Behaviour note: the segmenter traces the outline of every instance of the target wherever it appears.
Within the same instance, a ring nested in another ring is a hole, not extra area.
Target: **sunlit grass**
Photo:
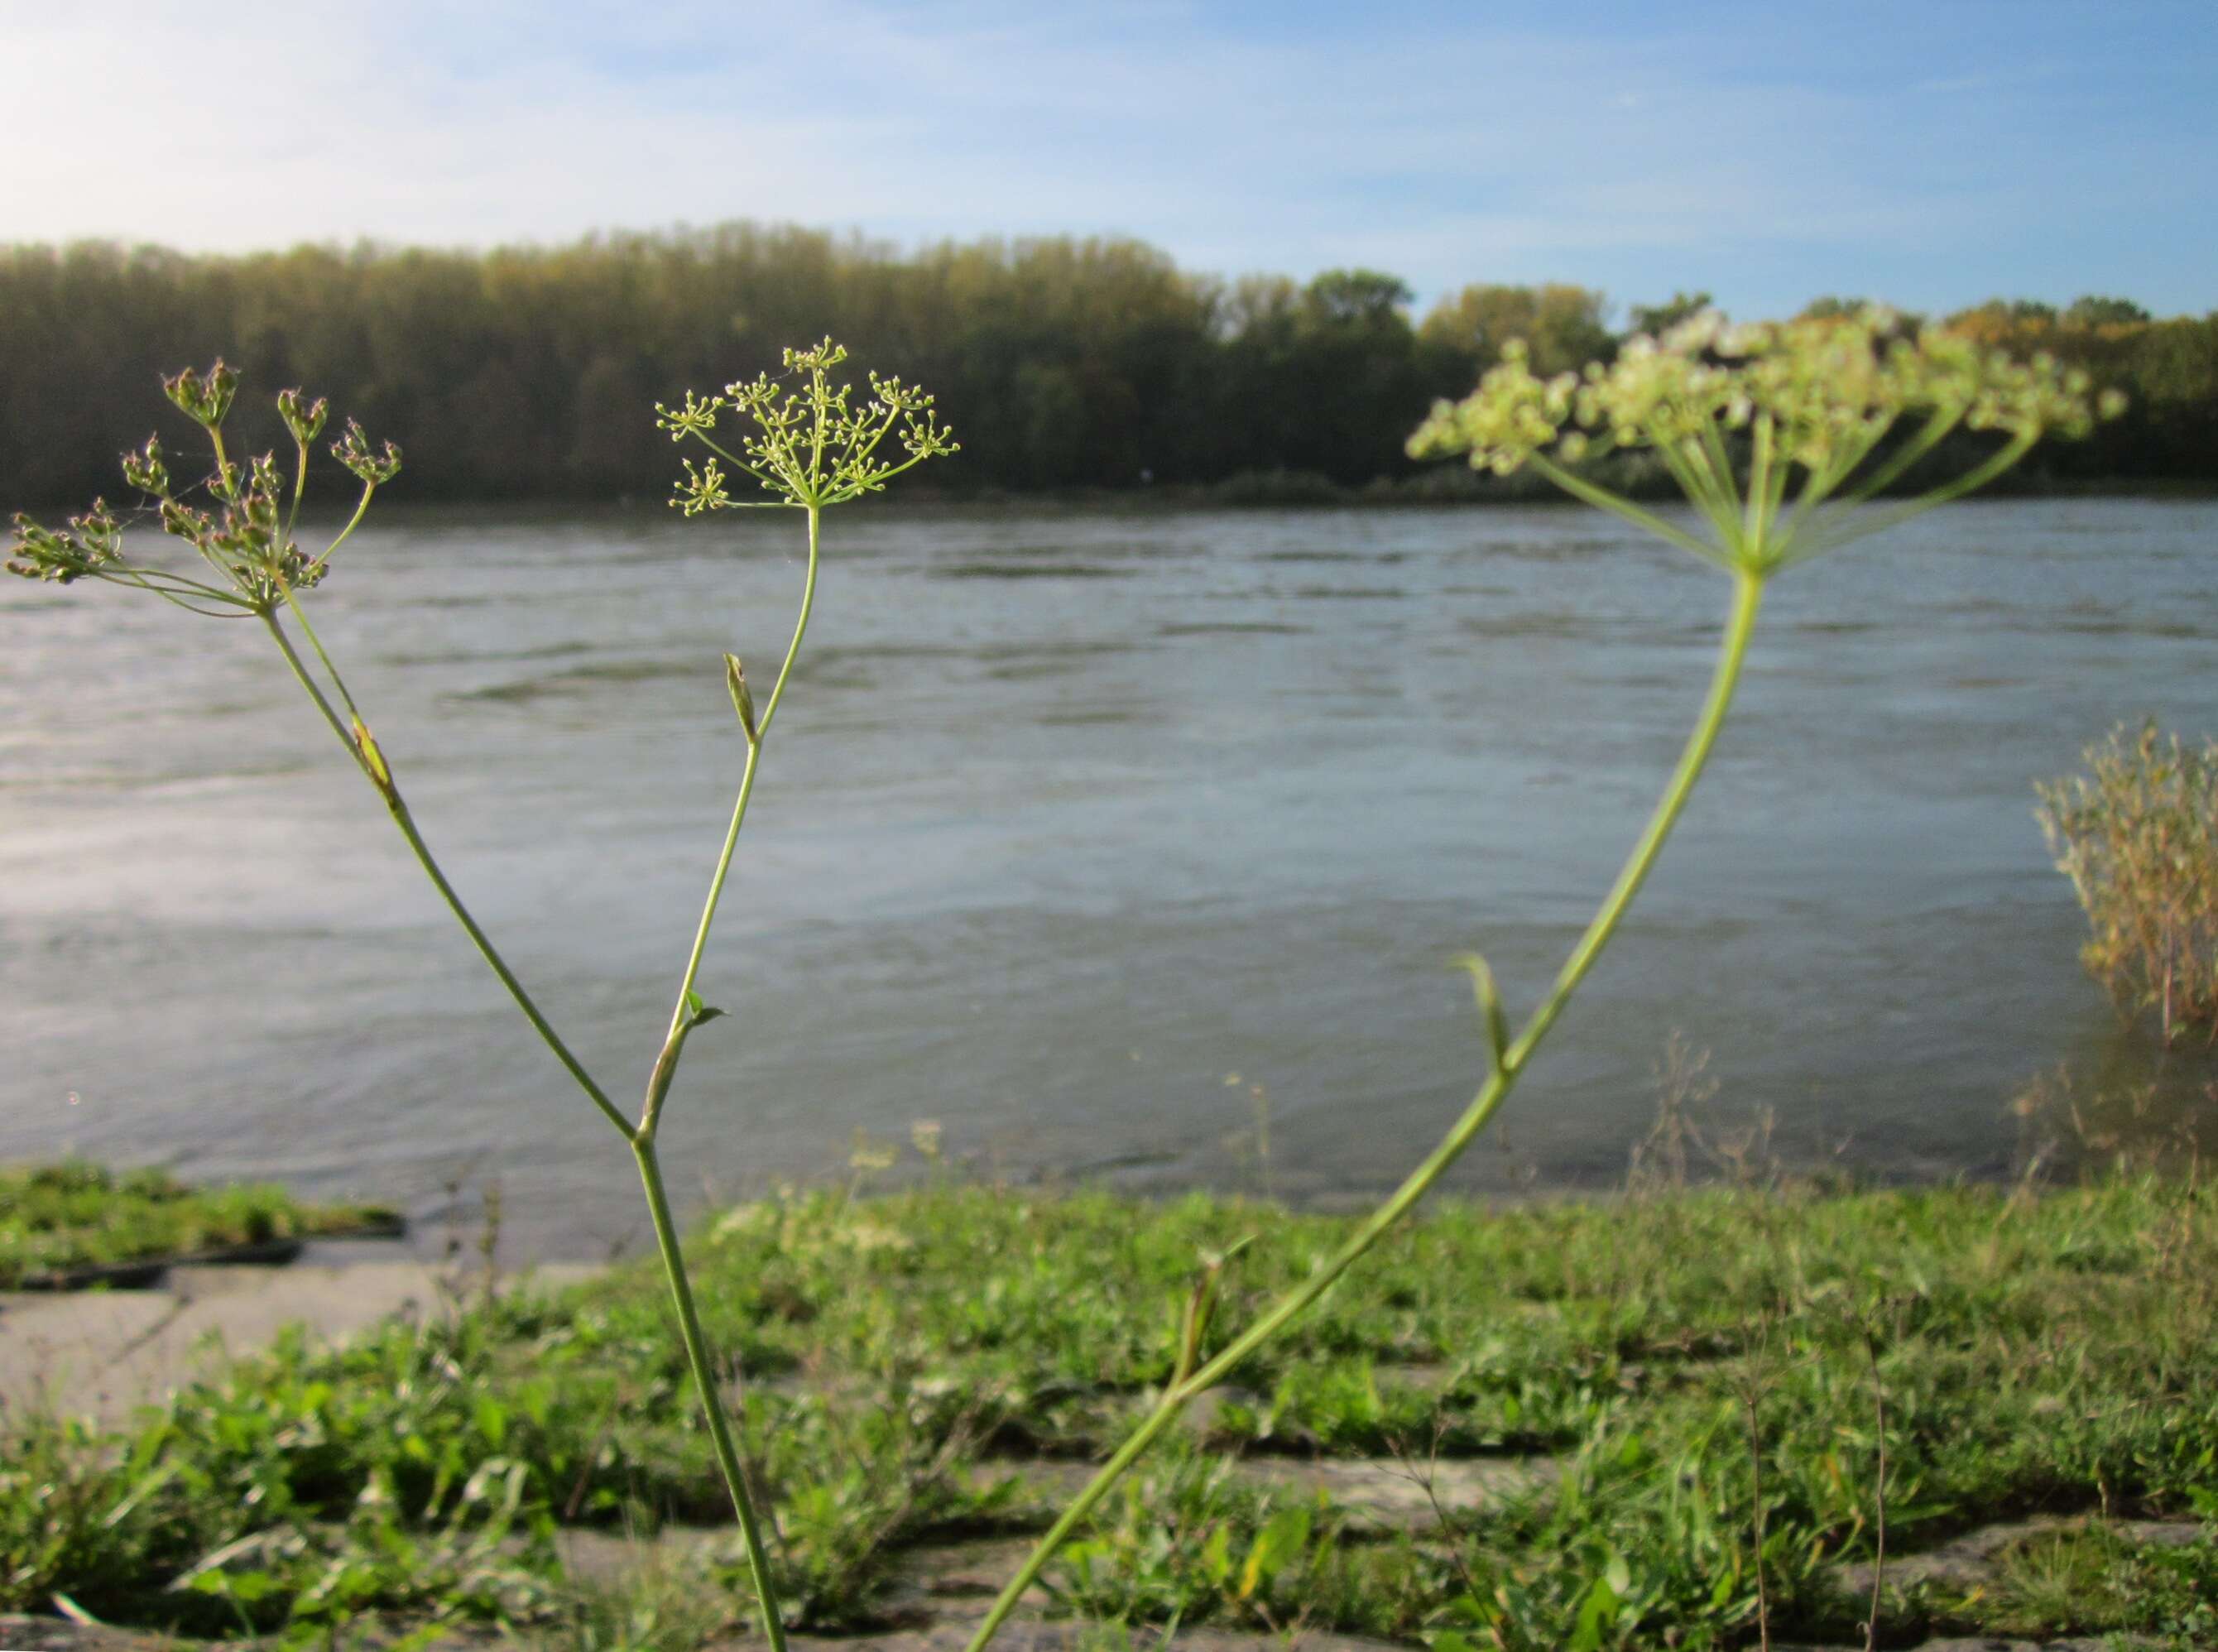
[[[327,1234],[394,1231],[400,1218],[382,1206],[306,1204],[275,1185],[248,1185],[195,1190],[158,1168],[117,1173],[92,1164],[65,1161],[49,1165],[0,1166],[0,1290],[64,1284],[91,1270],[168,1259],[187,1259],[212,1252]]]
[[[2195,1517],[2218,1505],[2218,1215],[2199,1187],[2146,1179],[2041,1194],[1973,1187],[1880,1193],[1695,1191],[1494,1211],[1452,1203],[1400,1228],[1257,1361],[1213,1417],[1174,1436],[1096,1510],[1044,1578],[1058,1610],[1128,1619],[1145,1642],[1168,1624],[1316,1629],[1536,1649],[1571,1644],[1583,1615],[1606,1647],[1738,1645],[1753,1634],[1752,1465],[1741,1411],[1755,1393],[1769,1535],[1763,1562],[1775,1634],[1843,1639],[1862,1613],[1830,1568],[1873,1552],[1877,1457],[1869,1335],[1887,1400],[1890,1556],[2029,1512]],[[0,1605],[46,1608],[57,1590],[103,1617],[219,1632],[360,1618],[501,1624],[556,1644],[681,1646],[747,1618],[753,1598],[662,1278],[649,1260],[560,1296],[497,1302],[448,1323],[390,1327],[338,1353],[293,1343],[187,1390],[137,1431],[106,1439],[22,1419],[0,1453]],[[1348,1220],[1193,1196],[1165,1203],[949,1186],[858,1200],[829,1191],[750,1205],[704,1225],[691,1244],[703,1328],[749,1372],[741,1407],[753,1476],[780,1516],[772,1549],[789,1614],[812,1630],[866,1629],[898,1615],[902,1557],[923,1542],[1037,1530],[1057,1501],[1033,1466],[1104,1450],[1155,1403],[1199,1258],[1249,1232],[1261,1237],[1226,1291],[1231,1324],[1346,1237]],[[2126,1547],[2060,1559],[2034,1544],[1981,1601],[1889,1590],[1893,1626],[2191,1624],[2191,1576],[2153,1606],[2064,1612],[2047,1573],[2095,1565],[2115,1604],[2180,1560]],[[1476,1463],[1532,1453],[1530,1485],[1383,1533],[1301,1483],[1304,1462]],[[573,1576],[556,1538],[563,1526],[597,1529],[637,1564]],[[722,1533],[655,1547],[667,1523]]]

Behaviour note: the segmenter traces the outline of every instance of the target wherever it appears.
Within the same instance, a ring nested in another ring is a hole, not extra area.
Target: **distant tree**
[[[2080,327],[2129,326],[2146,325],[2153,319],[2148,311],[2136,302],[2122,297],[2083,295],[2066,308],[2062,318],[2066,325]]]
[[[1409,324],[1405,312],[1414,297],[1409,287],[1400,277],[1362,269],[1328,270],[1314,278],[1302,292],[1301,305],[1305,319],[1316,326],[1379,328],[1406,331]]]
[[[963,449],[934,479],[941,487],[1063,488],[1217,481],[1242,472],[1310,471],[1349,485],[1411,472],[1402,442],[1434,398],[1466,393],[1511,337],[1527,340],[1538,369],[1559,372],[1615,353],[1603,294],[1583,286],[1473,284],[1445,299],[1413,326],[1409,286],[1391,273],[1346,268],[1300,282],[1267,274],[1228,281],[1183,272],[1160,250],[1125,238],[943,242],[909,251],[859,237],[737,223],[667,233],[594,236],[567,245],[459,251],[359,245],[208,257],[107,244],[0,247],[0,476],[25,504],[113,492],[112,453],[147,433],[146,393],[159,374],[223,354],[267,387],[302,382],[344,388],[346,408],[408,449],[408,498],[661,498],[669,457],[650,403],[773,365],[780,344],[831,333],[885,371],[930,384],[964,433]],[[1946,324],[2018,355],[2045,349],[2128,395],[2132,411],[2088,441],[2048,452],[2057,474],[2212,478],[2218,470],[2218,321],[2151,319],[2130,300],[2089,296],[2067,308],[1998,299]],[[234,426],[242,449],[257,453],[287,442],[265,397],[242,398]],[[1633,308],[1633,328],[1652,331],[1708,305],[1708,294],[1680,293],[1668,304]],[[1854,301],[1820,299],[1812,314]]]
[[[1669,300],[1656,306],[1633,306],[1629,312],[1632,333],[1657,336],[1692,316],[1713,306],[1715,301],[1708,291],[1679,292]]]
[[[1832,319],[1856,314],[1868,306],[1868,301],[1860,298],[1824,295],[1810,300],[1800,312],[1801,319]]]
[[[1279,391],[1292,424],[1279,434],[1278,461],[1286,468],[1314,472],[1343,482],[1357,483],[1408,467],[1403,445],[1407,435],[1392,436],[1396,418],[1422,414],[1431,398],[1418,363],[1415,332],[1407,312],[1412,294],[1399,277],[1358,269],[1323,272],[1304,286],[1296,311]]]
[[[1547,374],[1576,369],[1589,360],[1607,358],[1614,353],[1615,339],[1605,322],[1607,298],[1599,291],[1570,284],[1552,283],[1537,287],[1486,284],[1470,285],[1437,304],[1423,322],[1422,334],[1427,343],[1461,351],[1470,359],[1475,374],[1499,362],[1503,344],[1520,337],[1528,345],[1534,371]]]

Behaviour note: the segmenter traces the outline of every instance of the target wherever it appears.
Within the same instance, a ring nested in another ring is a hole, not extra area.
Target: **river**
[[[664,1131],[673,1183],[690,1203],[851,1175],[856,1134],[903,1147],[930,1120],[959,1174],[1243,1188],[1343,1203],[1397,1179],[1468,1099],[1485,1056],[1459,951],[1484,950],[1515,1011],[1536,999],[1635,834],[1701,700],[1728,591],[1714,572],[1572,508],[1218,511],[904,509],[897,502],[830,517],[818,616],[774,736],[702,990],[730,1014],[694,1036]],[[1769,595],[1741,697],[1702,787],[1622,934],[1454,1186],[1476,1193],[1615,1185],[1654,1116],[1667,1041],[1707,1054],[1713,1128],[1734,1133],[1768,1111],[1778,1159],[1898,1178],[2010,1174],[2020,1142],[2011,1098],[2063,1062],[2091,1090],[2156,1077],[2159,1112],[2198,1094],[2211,1069],[2192,1053],[2153,1066],[2076,961],[2083,920],[2033,821],[2031,789],[2122,719],[2218,733],[2218,504],[2107,499],[1960,504],[1781,578]],[[638,1190],[621,1145],[512,1012],[254,625],[197,620],[111,588],[4,582],[0,603],[0,1158],[82,1154],[394,1199],[437,1224],[454,1185],[499,1180],[511,1255],[592,1255],[639,1237]],[[770,511],[695,523],[644,510],[579,517],[400,514],[359,533],[312,600],[433,845],[488,928],[612,1093],[636,1095],[666,1019],[743,753],[718,655],[734,647],[766,685],[799,592],[798,520]]]

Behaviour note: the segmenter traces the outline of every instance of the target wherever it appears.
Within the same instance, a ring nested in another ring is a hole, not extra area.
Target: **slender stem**
[[[216,478],[220,496],[235,507],[239,503],[239,491],[233,470],[228,461],[220,427],[211,426],[209,431],[217,467]]]
[[[1936,506],[1972,492],[2010,468],[2033,445],[2037,436],[2022,434],[2016,436],[1983,463],[1956,480],[1899,505],[1873,515],[1844,514],[1814,530],[1808,546],[1798,549],[1798,560],[1867,535],[1886,531]],[[1838,509],[1845,514],[1857,509],[1851,500],[1838,501]]]
[[[295,435],[296,467],[293,495],[281,541],[280,552],[292,548],[294,535],[305,493],[306,473],[309,460],[308,443]]]
[[[272,609],[262,609],[259,614],[294,676],[356,766],[367,775],[370,774],[364,756],[346,725],[339,718],[319,685],[313,680]]]
[[[1795,546],[1803,527],[1820,504],[1855,471],[1884,434],[1887,427],[1868,428],[1856,438],[1843,437],[1839,450],[1824,469],[1808,473],[1794,508],[1769,541],[1787,564],[1798,560]]]
[[[1866,1624],[1866,1652],[1877,1652],[1877,1635],[1882,1602],[1886,1562],[1887,1451],[1886,1392],[1877,1340],[1867,1324],[1864,1334],[1873,1383],[1877,1461],[1874,1490],[1876,1526],[1874,1562],[1869,1612]]]
[[[282,548],[279,560],[271,564],[270,571],[288,609],[310,643],[350,715],[359,720],[360,713],[341,675],[310,622],[282,566]]]
[[[731,452],[702,431],[694,430],[689,433],[704,447],[767,487],[777,487],[780,486],[777,480],[746,460]],[[758,504],[784,504],[784,501],[762,501]]]
[[[771,694],[759,714],[745,761],[740,784],[684,974],[663,1048],[652,1074],[639,1129],[652,1140],[690,1021],[690,1002],[752,796],[761,750],[801,648],[813,609],[819,566],[821,510],[813,504],[808,507],[808,554],[802,603],[794,631]]]
[[[413,822],[412,815],[396,789],[384,789],[390,813],[425,873],[468,935],[479,952],[553,1054],[612,1126],[629,1141],[635,1137],[634,1127],[592,1078],[549,1023],[449,882]]]
[[[1707,458],[1719,491],[1731,510],[1739,498],[1732,458],[1726,449],[1715,418],[1699,419],[1698,444]],[[1727,541],[1737,552],[1746,548],[1730,529]]]
[[[186,610],[204,616],[226,619],[250,618],[253,610],[243,598],[202,586],[210,594],[202,599],[180,593],[178,587],[144,578],[139,571],[127,567],[117,570],[106,568],[91,570],[91,576],[104,581],[145,591]],[[201,605],[205,600],[223,603],[223,608],[211,608]]]
[[[1319,1268],[1270,1308],[1216,1356],[1167,1391],[1160,1406],[1106,1463],[1038,1544],[1001,1594],[968,1645],[970,1652],[982,1652],[1056,1550],[1191,1398],[1221,1382],[1240,1362],[1309,1306],[1417,1203],[1480,1132],[1514,1086],[1523,1067],[1606,946],[1650,871],[1703,769],[1730,708],[1760,607],[1763,576],[1739,571],[1713,679],[1695,727],[1649,821],[1613,886],[1558,974],[1548,997],[1534,1012],[1472,1102],[1431,1154]]]
[[[1858,504],[1873,498],[1888,487],[1950,431],[1963,416],[1963,406],[1948,403],[1936,409],[1918,432],[1879,467],[1843,500],[1844,504]]]
[[[1769,413],[1759,413],[1754,423],[1750,472],[1744,508],[1742,542],[1744,547],[1762,545],[1766,541],[1769,510],[1770,507],[1775,427]]]
[[[634,1139],[635,1129],[558,1035],[449,882],[422,837],[402,796],[389,776],[381,780],[360,746],[310,674],[273,611],[263,609],[262,617],[294,674],[354,762],[380,791],[394,821],[425,873],[485,960],[548,1047],[605,1117],[629,1141]]]
[[[351,517],[341,531],[316,559],[317,566],[324,565],[351,534],[365,517],[375,489],[375,483],[365,482],[362,493]]]
[[[1521,1068],[1602,952],[1652,867],[1709,755],[1730,706],[1760,608],[1764,583],[1762,576],[1737,571],[1733,601],[1708,695],[1678,764],[1643,833],[1602,905],[1559,974],[1549,997],[1535,1012],[1507,1054],[1504,1064],[1514,1073]]]
[[[774,1652],[784,1652],[784,1637],[778,1598],[768,1557],[723,1403],[717,1389],[661,1178],[655,1143],[661,1111],[693,1023],[694,987],[753,790],[763,743],[797,659],[813,609],[819,565],[821,510],[813,501],[808,506],[808,556],[801,606],[794,631],[771,694],[749,735],[740,788],[682,980],[665,1042],[652,1069],[639,1124],[629,1132],[701,1405],[739,1521],[765,1632]]]
[[[635,1136],[633,1145],[685,1349],[716,1456],[738,1518],[763,1625],[772,1652],[785,1652],[785,1634],[767,1551],[732,1432],[721,1400],[663,1182],[655,1146],[650,1136]]]
[[[1680,442],[1666,437],[1654,442],[1653,450],[1668,468],[1683,492],[1710,521],[1721,546],[1735,547],[1739,527],[1738,509],[1727,503],[1718,492],[1697,442],[1690,438]]]
[[[1705,543],[1647,510],[1599,486],[1555,462],[1546,455],[1533,454],[1529,461],[1548,480],[1581,500],[1605,510],[1716,566],[1729,566],[1720,549]]]
[[[1754,1548],[1753,1561],[1757,1600],[1757,1618],[1760,1652],[1772,1652],[1769,1624],[1769,1602],[1766,1576],[1767,1514],[1763,1496],[1763,1447],[1758,1412],[1759,1396],[1752,1377],[1750,1385],[1743,1393],[1750,1446],[1752,1482]]]

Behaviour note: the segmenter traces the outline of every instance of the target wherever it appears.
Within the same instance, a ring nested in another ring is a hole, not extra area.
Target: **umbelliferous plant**
[[[689,392],[680,407],[655,409],[672,442],[697,443],[709,455],[697,466],[689,458],[672,504],[689,517],[747,506],[796,510],[805,514],[807,560],[797,620],[768,695],[759,706],[737,656],[724,655],[725,676],[746,746],[738,792],[662,1042],[650,1068],[638,1117],[628,1117],[560,1036],[463,902],[420,834],[394,768],[312,622],[302,597],[325,579],[334,554],[362,519],[377,489],[399,473],[402,455],[391,442],[376,448],[351,420],[331,451],[362,486],[345,526],[312,558],[294,539],[312,449],[326,424],[328,403],[286,390],[276,404],[295,447],[288,475],[274,454],[234,462],[222,435],[239,379],[220,360],[205,374],[188,368],[164,383],[170,399],[208,435],[214,467],[203,483],[178,486],[158,436],[122,459],[126,483],[151,503],[164,531],[200,559],[185,569],[127,553],[121,521],[101,501],[58,531],[17,515],[8,571],[66,585],[86,578],[146,592],[197,615],[259,621],[315,708],[384,804],[431,882],[547,1047],[633,1152],[708,1431],[737,1517],[765,1633],[775,1649],[784,1647],[784,1624],[762,1530],[699,1320],[656,1148],[659,1127],[689,1036],[724,1012],[703,1003],[697,984],[768,737],[802,645],[816,593],[822,511],[872,492],[924,460],[957,450],[928,393],[872,373],[863,393],[838,376],[846,352],[830,340],[784,353],[783,374],[735,382],[705,399]]]
[[[1976,489],[2009,468],[2045,435],[2081,436],[2116,405],[2091,405],[2088,380],[2042,358],[2021,365],[1939,331],[1906,331],[1883,311],[1843,318],[1736,327],[1707,310],[1656,338],[1635,337],[1613,362],[1540,379],[1517,343],[1463,402],[1441,402],[1409,443],[1414,456],[1465,455],[1473,467],[1507,475],[1528,464],[1573,497],[1613,513],[1725,573],[1732,596],[1710,690],[1663,795],[1618,876],[1543,998],[1513,1036],[1492,970],[1479,955],[1466,957],[1490,1052],[1490,1069],[1471,1104],[1402,1184],[1313,1272],[1210,1354],[1204,1352],[1214,1271],[1198,1288],[1173,1374],[1151,1412],[1062,1514],[996,1600],[970,1644],[975,1652],[991,1639],[1052,1554],[1194,1397],[1215,1385],[1310,1305],[1418,1203],[1491,1119],[1620,925],[1701,774],[1732,703],[1767,583],[1784,569]],[[1584,467],[1614,449],[1652,449],[1694,507],[1690,525],[1657,515],[1602,486]],[[1908,498],[1880,503],[1887,490],[1960,427],[1990,435],[1992,449],[1955,479]]]
[[[2127,1013],[2155,1011],[2166,1043],[2189,1026],[2207,1025],[2218,1038],[2218,739],[2199,748],[2159,733],[2153,721],[2134,733],[2121,727],[2085,753],[2087,773],[2039,785],[2038,817],[2060,868],[2071,880],[2091,925],[2082,960]]]

